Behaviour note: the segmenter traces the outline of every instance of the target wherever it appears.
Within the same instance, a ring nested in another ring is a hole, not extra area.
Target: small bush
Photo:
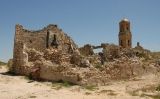
[[[88,85],[84,87],[86,88],[85,89],[92,91],[96,90],[97,88],[98,90],[97,86],[93,85]]]
[[[52,82],[52,88],[58,90],[62,88],[63,87],[70,87],[76,85],[67,81],[59,81],[57,82]]]
[[[66,81],[64,81],[60,84],[65,87],[70,87],[74,85],[74,84],[71,83]]]

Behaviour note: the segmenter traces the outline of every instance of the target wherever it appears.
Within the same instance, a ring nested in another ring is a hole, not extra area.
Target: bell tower
[[[130,29],[130,21],[127,19],[126,18],[122,19],[119,23],[119,46],[121,46],[123,48],[132,48],[132,35]]]

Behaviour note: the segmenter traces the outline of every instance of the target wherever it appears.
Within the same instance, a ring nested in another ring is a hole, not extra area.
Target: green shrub
[[[67,81],[63,81],[61,80],[57,82],[52,82],[52,88],[55,89],[59,90],[60,89],[63,87],[70,87],[76,85]]]
[[[69,82],[65,81],[64,81],[60,84],[65,87],[69,87],[73,86],[73,84]]]

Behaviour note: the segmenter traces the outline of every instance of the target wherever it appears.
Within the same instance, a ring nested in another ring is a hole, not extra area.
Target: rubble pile
[[[150,71],[153,70],[153,69],[149,63],[148,64],[143,62],[144,58],[145,59],[146,55],[139,57],[139,54],[144,54],[144,52],[139,50],[137,54],[137,49],[120,49],[119,50],[117,46],[110,45],[106,45],[108,46],[104,48],[103,53],[103,57],[99,54],[96,53],[92,55],[85,56],[80,54],[78,51],[71,54],[67,53],[64,53],[63,51],[56,49],[52,49],[54,48],[47,49],[43,52],[38,51],[30,48],[24,47],[23,51],[23,55],[25,53],[26,58],[29,58],[24,61],[28,61],[19,68],[21,70],[21,74],[29,76],[34,79],[40,80],[59,81],[61,80],[70,82],[75,84],[84,85],[92,84],[95,85],[99,84],[104,85],[110,80],[114,80],[127,79],[138,75],[142,75],[142,74]],[[102,58],[106,58],[105,62],[103,64],[102,62]],[[149,53],[150,52],[146,53],[148,55]],[[145,64],[145,69],[144,67]]]
[[[81,55],[77,50],[71,54],[69,53],[64,52],[58,49],[51,48],[47,49],[42,52],[36,50],[32,48],[27,48],[26,45],[23,49],[23,53],[24,55],[27,59],[24,58],[25,62],[19,69],[21,70],[21,74],[29,76],[33,79],[40,80],[59,81],[61,80],[70,82],[75,84],[84,85],[90,85],[88,84],[96,85],[98,84],[103,85],[107,84],[108,81],[113,80],[128,79],[135,76],[151,71],[151,70],[154,72],[158,71],[153,68],[153,67],[154,66],[149,63],[144,63],[143,60],[145,60],[146,56],[150,54],[148,52],[144,54],[144,51],[135,49],[118,49],[120,48],[114,45],[108,45],[104,47],[104,45],[103,44],[104,49],[102,53],[101,54],[95,53],[92,55]],[[102,58],[106,59],[104,63],[102,63]],[[143,53],[143,56],[138,56]],[[11,65],[11,61],[9,64]],[[160,66],[156,65],[156,66],[160,67]]]
[[[62,52],[61,50],[53,49],[47,49],[44,53],[44,57],[46,60],[50,60],[55,63],[58,64],[62,64],[63,61],[64,63],[64,58],[66,58],[66,60],[65,61],[69,60],[67,58],[68,57],[66,54],[67,57],[63,57],[65,56]]]

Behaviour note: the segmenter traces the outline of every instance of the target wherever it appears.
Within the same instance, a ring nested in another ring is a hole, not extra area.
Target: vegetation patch
[[[0,66],[3,65],[7,65],[7,63],[0,61]]]
[[[105,94],[113,96],[117,95],[118,94],[114,92],[116,91],[110,90],[101,90],[101,91],[97,93],[101,94]]]
[[[83,87],[86,89],[92,91],[94,91],[98,89],[97,86],[93,85],[88,85]]]
[[[67,87],[68,88],[75,85],[76,84],[71,83],[67,81],[59,81],[57,82],[52,82],[52,89],[54,89],[58,90],[62,88],[63,87]]]
[[[66,87],[70,87],[76,85],[72,83],[67,81],[60,81],[58,82],[61,86]]]
[[[139,96],[137,92],[138,91],[132,91],[134,92],[130,92],[128,93],[132,96]]]

